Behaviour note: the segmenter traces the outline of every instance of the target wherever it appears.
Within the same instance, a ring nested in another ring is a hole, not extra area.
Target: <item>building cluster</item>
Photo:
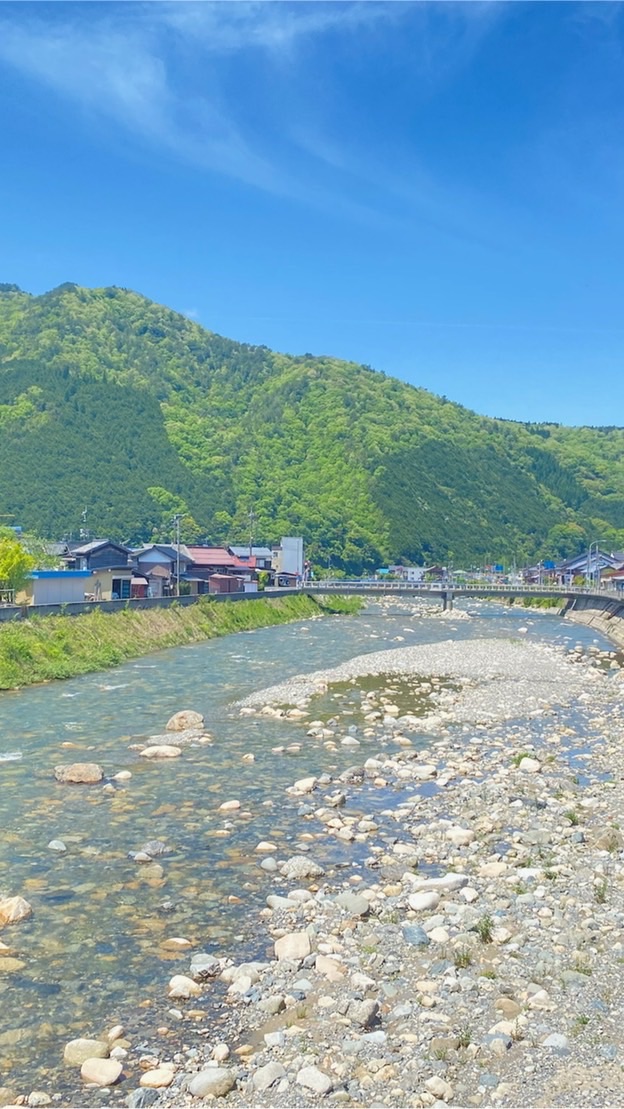
[[[567,586],[581,583],[594,586],[624,590],[624,551],[603,551],[596,542],[590,546],[588,550],[578,555],[559,562],[544,560],[522,572],[526,584],[553,584]]]
[[[98,539],[87,542],[56,544],[52,553],[58,558],[58,569],[33,569],[26,587],[15,599],[20,604],[61,604],[100,600],[125,600],[202,594],[257,592],[260,585],[295,586],[302,582],[306,569],[303,556],[303,540],[299,537],[283,537],[278,547],[254,546],[209,547],[180,544],[152,543],[135,549],[109,539]]]

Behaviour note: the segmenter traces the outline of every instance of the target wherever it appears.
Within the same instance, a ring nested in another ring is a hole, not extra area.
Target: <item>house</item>
[[[246,563],[232,554],[224,547],[189,546],[188,550],[192,560],[190,572],[198,582],[198,591],[201,593],[209,591],[208,583],[212,575],[236,575],[250,578],[255,575],[251,567]]]
[[[267,546],[231,546],[227,549],[231,555],[243,562],[251,569],[260,570],[271,570],[273,566],[273,553]]]
[[[555,573],[556,580],[563,585],[571,584],[576,576],[591,581],[596,581],[607,571],[618,570],[624,566],[624,552],[616,552],[606,553],[593,544],[589,550],[563,561],[556,566]]]
[[[89,600],[130,600],[132,593],[133,571],[131,565],[122,567],[94,569],[89,572],[89,579],[87,592],[84,597]]]
[[[16,597],[16,603],[24,605],[48,605],[78,603],[83,602],[90,587],[91,574],[90,570],[65,570],[43,569],[32,571],[23,590],[19,591]]]
[[[132,568],[130,560],[131,549],[125,545],[111,540],[96,539],[87,543],[76,544],[70,543],[64,559],[69,569],[89,571],[90,579],[86,585],[85,595],[88,600],[108,600],[131,599]]]
[[[158,597],[175,595],[177,581],[178,559],[178,549],[176,545],[162,544],[149,544],[132,552],[133,564],[136,575],[146,579],[148,583],[147,595],[151,597]],[[183,581],[192,562],[192,558],[186,546],[180,544],[179,553],[179,561],[180,581]]]
[[[605,586],[616,590],[619,592],[624,592],[624,566],[623,568],[608,570],[602,575],[602,580]]]
[[[389,567],[390,573],[400,580],[413,583],[422,582],[424,581],[425,568],[421,567],[397,565]]]
[[[295,579],[292,583],[296,585],[298,581],[303,580],[305,567],[303,539],[301,537],[285,536],[281,540],[279,547],[273,549],[273,567],[279,584],[282,584],[282,579],[289,579],[288,584],[290,584],[290,579]]]
[[[69,569],[88,570],[127,568],[130,560],[131,549],[123,544],[108,540],[95,540],[85,544],[70,544],[64,559]]]

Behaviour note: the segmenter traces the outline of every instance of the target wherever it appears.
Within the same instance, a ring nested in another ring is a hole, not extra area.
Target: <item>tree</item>
[[[35,558],[26,551],[13,532],[9,529],[0,529],[0,594],[7,592],[13,594],[23,588],[30,574],[36,564]]]

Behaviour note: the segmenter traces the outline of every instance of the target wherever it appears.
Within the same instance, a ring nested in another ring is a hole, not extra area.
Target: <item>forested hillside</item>
[[[315,561],[351,572],[372,567],[390,558],[465,563],[565,555],[598,538],[612,547],[624,546],[624,430],[524,425],[481,417],[455,404],[364,367],[325,357],[289,356],[225,339],[133,292],[115,288],[91,290],[68,284],[37,298],[8,285],[0,286],[0,516],[46,536],[77,534],[85,506],[92,531],[133,542],[167,534],[173,511],[185,512],[184,539],[247,540],[249,513],[253,509],[255,537],[270,542],[285,534],[303,534]]]

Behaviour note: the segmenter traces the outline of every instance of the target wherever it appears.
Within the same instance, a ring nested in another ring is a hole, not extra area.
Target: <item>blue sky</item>
[[[569,423],[622,424],[624,224],[624,9],[615,3],[247,3],[0,3],[0,277],[37,294],[68,280],[91,286],[120,284],[173,307],[224,335],[294,353],[326,353],[366,363],[489,415]]]

